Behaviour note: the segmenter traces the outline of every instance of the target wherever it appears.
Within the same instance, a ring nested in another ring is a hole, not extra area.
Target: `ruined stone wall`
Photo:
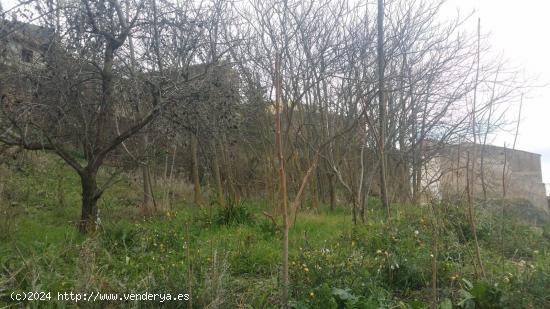
[[[0,21],[0,63],[7,65],[35,64],[40,61],[41,57],[48,48],[52,42],[53,34],[53,30],[26,23],[18,22]]]
[[[22,102],[28,101],[32,94],[32,85],[26,77],[36,68],[44,68],[43,56],[50,47],[53,41],[53,31],[49,29],[26,23],[7,21],[0,21],[0,98],[2,98],[2,104],[13,105]]]
[[[439,182],[439,189],[442,198],[456,197],[461,198],[466,197],[466,184],[468,159],[470,166],[474,163],[474,181],[473,188],[474,198],[503,198],[503,188],[506,192],[506,198],[523,198],[529,200],[537,207],[548,213],[548,205],[546,199],[545,187],[542,181],[541,163],[539,154],[488,145],[484,147],[482,145],[463,144],[446,147],[438,161],[441,171],[441,178]],[[482,161],[482,152],[484,153]]]

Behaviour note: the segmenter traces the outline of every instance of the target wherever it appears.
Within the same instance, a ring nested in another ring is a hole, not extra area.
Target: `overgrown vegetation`
[[[145,218],[135,209],[139,202],[139,192],[135,192],[131,177],[124,176],[100,201],[101,222],[95,235],[83,236],[74,227],[79,214],[79,189],[71,172],[56,159],[39,155],[4,182],[5,186],[0,205],[2,213],[16,209],[8,223],[2,219],[2,231],[9,230],[0,241],[0,304],[41,308],[62,306],[99,308],[107,306],[122,307],[158,308],[159,302],[51,302],[12,303],[9,294],[14,291],[51,291],[56,298],[57,292],[74,291],[157,293],[192,293],[193,308],[279,308],[280,234],[271,221],[260,213],[270,207],[262,201],[228,202],[225,209],[201,209],[182,201],[166,214]],[[394,204],[395,215],[391,228],[384,223],[385,211],[376,203],[372,203],[368,225],[350,225],[351,215],[345,204],[332,213],[323,205],[318,211],[303,210],[290,233],[291,304],[296,308],[427,308],[430,302],[432,230],[428,208]],[[516,219],[501,217],[498,212],[482,211],[477,220],[481,252],[486,268],[486,278],[476,278],[473,263],[474,248],[466,225],[458,224],[466,214],[463,206],[441,204],[442,224],[437,261],[440,308],[543,308],[550,305],[550,239],[547,227],[534,227]],[[44,177],[54,171],[59,175],[60,181]],[[163,307],[183,307],[182,303],[163,303]]]
[[[218,208],[214,219],[214,223],[221,225],[227,225],[248,223],[252,222],[252,217],[250,211],[243,202],[237,202],[231,199],[229,199],[224,207]]]
[[[523,97],[529,81],[494,54],[478,19],[476,32],[471,31],[470,16],[449,16],[443,9],[445,0],[394,1],[316,0],[91,1],[25,0],[6,10],[0,9],[0,302],[13,305],[12,293],[34,291],[83,293],[186,293],[186,303],[168,302],[161,306],[197,308],[440,308],[548,307],[548,237],[546,196],[541,183],[540,156],[515,150]],[[159,307],[159,301],[128,300],[109,303],[100,299],[68,304],[75,307]],[[516,131],[511,150],[486,144],[514,124]],[[18,301],[15,307],[67,306],[66,301],[45,303]],[[519,100],[517,123],[508,122]],[[529,198],[528,204],[507,198]]]

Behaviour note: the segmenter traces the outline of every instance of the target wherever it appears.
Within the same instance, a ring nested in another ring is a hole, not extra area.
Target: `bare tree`
[[[380,166],[380,194],[384,208],[386,209],[387,217],[388,221],[391,220],[391,214],[389,202],[387,194],[386,169],[386,155],[385,151],[386,137],[386,104],[384,90],[384,66],[385,68],[384,59],[384,0],[378,0],[377,35],[377,66],[378,84],[379,124],[378,146]]]
[[[80,232],[95,230],[97,215],[97,201],[113,181],[114,176],[101,183],[97,182],[101,168],[118,146],[139,132],[155,120],[162,110],[170,101],[170,95],[181,78],[168,78],[164,66],[174,66],[165,57],[173,46],[160,45],[158,36],[162,33],[148,30],[159,27],[156,17],[148,13],[152,4],[154,10],[157,6],[143,0],[131,3],[124,9],[117,0],[98,3],[84,0],[80,3],[72,3],[56,8],[60,15],[63,36],[50,45],[40,64],[22,72],[15,70],[4,78],[31,86],[29,93],[15,86],[16,96],[2,96],[2,143],[21,147],[30,150],[45,150],[56,154],[79,174],[82,186],[82,213],[79,225]],[[139,47],[135,50],[137,61],[132,65],[128,64],[126,56],[128,52],[128,39],[131,32]],[[29,10],[47,11],[48,2],[37,0],[29,2]],[[166,4],[167,14],[177,15],[178,11]],[[117,129],[114,124],[117,118],[123,120]],[[140,113],[135,112],[136,103],[140,108]]]

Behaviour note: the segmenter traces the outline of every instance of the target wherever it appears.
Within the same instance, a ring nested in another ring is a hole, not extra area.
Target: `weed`
[[[214,223],[218,225],[222,225],[249,224],[253,222],[253,218],[252,215],[243,202],[237,202],[231,199],[227,199],[226,206],[222,208],[218,208],[216,213],[214,217]]]

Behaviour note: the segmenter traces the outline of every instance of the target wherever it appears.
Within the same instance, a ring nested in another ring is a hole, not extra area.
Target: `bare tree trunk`
[[[203,199],[201,191],[200,182],[198,160],[198,142],[196,134],[191,134],[191,141],[192,163],[192,173],[194,188],[194,201],[196,205],[203,206]]]
[[[318,182],[317,171],[314,171],[314,172],[311,177],[312,177],[311,182],[311,188],[312,208],[317,211],[319,209]]]
[[[297,214],[300,205],[301,199],[301,197],[307,185],[308,181],[312,175],[315,171],[317,163],[319,157],[320,149],[319,150],[316,154],[313,160],[310,164],[308,169],[305,175],[302,179],[299,189],[291,205],[290,209],[291,215],[295,216],[293,221],[295,225],[296,222]]]
[[[517,139],[519,131],[520,121],[521,123],[521,117],[523,102],[523,92],[521,95],[520,104],[518,112],[518,118],[515,132],[513,146],[512,144],[512,149],[515,150]]]
[[[235,186],[234,180],[231,163],[229,156],[229,151],[226,138],[222,136],[223,141],[220,145],[224,168],[226,185],[229,189],[230,193],[230,197],[235,201],[239,201],[239,195]]]
[[[151,179],[150,180],[149,162],[147,158],[139,165],[141,165],[143,184],[143,209],[145,213],[149,213],[151,206],[151,201],[153,197]],[[134,74],[135,66],[136,65],[135,52],[132,35],[130,33],[128,36],[128,42],[130,54],[130,67],[132,74]],[[142,151],[145,153],[149,144],[148,139],[148,133],[144,133],[142,141]],[[129,20],[130,5],[129,0],[125,0],[126,12],[126,19]],[[138,114],[140,109],[139,104],[136,104],[134,108]]]
[[[438,270],[437,265],[438,253],[439,231],[438,210],[434,202],[431,200],[432,220],[432,257],[432,309],[438,309],[438,297],[437,282]]]
[[[413,191],[412,196],[413,194],[413,203],[417,206],[420,202],[420,183],[418,180],[420,176],[420,173],[418,172],[419,168],[419,164],[416,159],[413,159],[414,160],[412,166],[412,181]],[[416,151],[418,150],[415,150],[414,157],[416,158]]]
[[[458,198],[459,194],[460,190],[461,190],[459,182],[460,177],[460,173],[461,149],[461,144],[460,139],[457,148],[458,148],[457,153],[457,163],[455,176],[457,177],[455,179],[456,183],[456,195]]]
[[[330,210],[332,213],[335,209],[336,205],[336,195],[335,188],[334,173],[332,172],[330,173],[329,173],[327,179],[328,177],[329,193]]]
[[[365,225],[368,221],[369,199],[369,194],[370,192],[373,179],[375,177],[377,166],[372,166],[372,170],[367,176],[367,180],[364,184],[364,192],[362,195],[361,206],[363,210],[364,208],[365,218]]]
[[[385,142],[386,137],[385,135],[386,127],[386,105],[384,91],[384,24],[384,0],[378,0],[377,37],[377,51],[378,73],[378,78],[379,122],[379,145],[378,145],[380,161],[380,192],[383,206],[386,210],[387,220],[391,220],[391,213],[387,193],[386,166]]]
[[[357,213],[358,205],[356,196],[353,191],[352,194],[352,221],[354,225],[357,225]]]
[[[505,202],[507,190],[506,191],[507,186],[506,179],[507,154],[506,142],[504,143],[504,160],[502,172],[502,189],[501,210],[500,227],[499,232],[501,255],[501,263],[502,271],[504,271],[504,259],[505,261],[504,252],[504,238],[503,229],[505,214]]]
[[[81,233],[94,232],[96,228],[97,219],[98,217],[97,202],[100,196],[97,185],[97,170],[93,169],[86,169],[80,174],[82,189],[82,204],[81,219],[79,225],[79,230]]]
[[[174,172],[175,160],[177,151],[177,147],[178,146],[174,145],[173,150],[170,166],[168,170],[168,154],[166,157],[165,173],[164,182],[163,211],[164,210],[172,209],[173,183],[173,176]]]
[[[187,307],[188,309],[192,309],[193,307],[193,283],[194,279],[193,266],[193,259],[191,253],[191,240],[189,230],[189,224],[187,221],[185,224],[185,231],[186,245],[185,247],[187,259],[187,285],[189,296],[189,300],[187,303]]]
[[[485,277],[484,267],[483,267],[477,235],[474,212],[475,175],[476,149],[477,138],[476,135],[476,112],[477,86],[479,79],[480,46],[480,19],[478,19],[478,25],[477,32],[478,36],[477,45],[477,66],[475,79],[474,92],[472,116],[473,151],[473,158],[470,158],[470,151],[467,152],[467,172],[469,177],[467,177],[468,213],[471,227],[475,242],[476,256],[477,260],[482,276]],[[469,165],[472,168],[468,168]]]
[[[151,170],[150,166],[147,166],[146,173],[147,171],[147,176],[149,180],[149,189],[152,202],[153,206],[153,210],[156,212],[158,209],[156,200],[155,195],[153,189],[153,183],[154,179],[155,178],[151,177]]]
[[[289,228],[288,205],[288,195],[286,185],[286,180],[282,142],[281,133],[281,115],[280,117],[282,101],[281,92],[281,74],[280,70],[281,62],[280,54],[277,52],[275,65],[276,77],[276,101],[275,124],[275,140],[277,149],[277,153],[279,165],[279,202],[283,218],[283,233],[282,256],[282,291],[281,300],[283,308],[288,308],[289,272],[288,258],[289,250]]]
[[[364,193],[363,189],[364,185],[364,150],[365,146],[364,145],[364,141],[363,141],[361,146],[360,157],[360,174],[356,200],[359,205],[360,209],[360,216],[362,223],[366,223],[366,221],[365,208],[363,207]]]
[[[154,199],[153,191],[153,187],[150,172],[150,163],[148,158],[146,157],[144,161],[143,161],[141,165],[143,184],[143,208],[145,215],[151,212],[152,205],[155,210],[156,208],[156,203]],[[149,134],[145,133],[142,140],[142,151],[146,152],[146,150],[149,144],[148,135]]]
[[[267,200],[269,204],[269,209],[273,208],[277,214],[278,210],[276,206],[275,208],[275,196],[274,189],[275,191],[275,186],[273,182],[273,167],[272,158],[270,154],[266,152],[265,169],[265,192]]]
[[[162,177],[162,201],[160,206],[162,211],[166,210],[168,207],[167,208],[168,203],[167,200],[169,188],[169,184],[168,169],[169,154],[165,153],[164,171]]]
[[[485,176],[485,152],[486,140],[484,140],[484,141],[481,148],[480,157],[480,179],[482,188],[483,198],[483,202],[486,203],[487,201],[487,186]]]
[[[494,79],[491,93],[491,97],[488,106],[488,110],[487,127],[484,133],[483,142],[481,152],[480,164],[481,180],[483,195],[484,202],[488,201],[487,200],[487,186],[485,176],[485,151],[487,140],[488,134],[489,134],[492,117],[493,111],[493,107],[495,92],[496,85],[498,80],[498,71]]]
[[[476,226],[474,216],[474,211],[473,190],[474,182],[473,169],[474,163],[471,164],[470,156],[470,152],[468,150],[467,155],[467,170],[466,168],[467,173],[466,184],[468,208],[468,213],[470,224],[474,238],[474,242],[475,246],[477,263],[478,263],[482,276],[485,277],[485,273],[481,258],[479,244],[478,242]],[[470,164],[473,167],[470,170]]]
[[[220,207],[225,207],[225,199],[221,180],[221,176],[219,164],[219,160],[217,150],[216,143],[214,143],[212,148],[213,150],[213,163],[214,175],[216,183],[218,203]]]
[[[141,167],[142,172],[143,184],[143,206],[147,213],[150,209],[152,196],[151,187],[151,181],[149,175],[149,168],[148,164],[143,164]]]

